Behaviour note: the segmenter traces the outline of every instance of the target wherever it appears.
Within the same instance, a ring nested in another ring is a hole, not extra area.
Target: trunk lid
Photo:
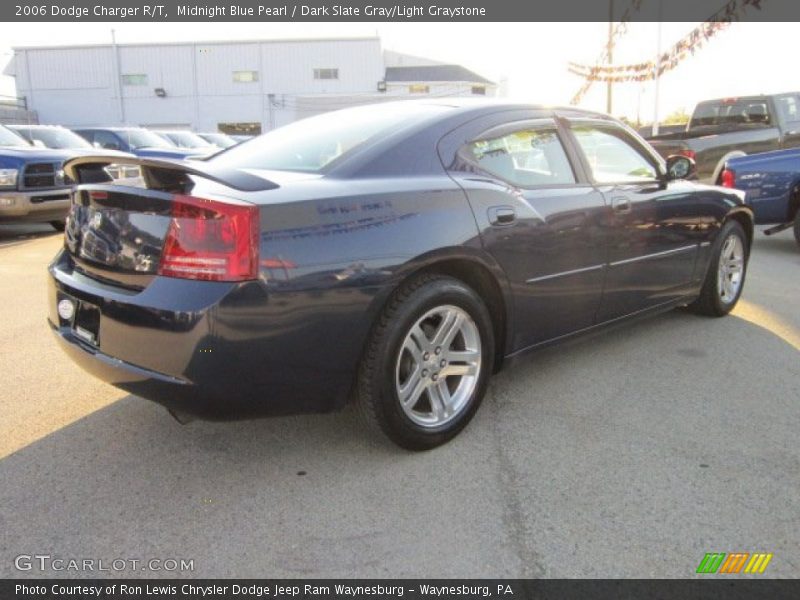
[[[213,198],[196,199],[191,196],[201,178],[216,184],[212,186],[232,196],[238,191],[248,192],[272,189],[278,186],[265,178],[237,170],[217,170],[201,162],[189,164],[164,160],[129,158],[122,160],[117,156],[93,156],[76,158],[65,163],[65,173],[78,184],[73,191],[65,231],[65,246],[78,270],[91,277],[106,283],[141,290],[159,273],[166,246],[173,249],[175,231],[188,224],[187,219],[198,215],[205,220],[202,230],[219,229],[221,220],[213,208],[248,204],[218,194]],[[143,186],[135,187],[114,183],[103,169],[111,163],[136,165],[141,169]],[[176,204],[189,201],[194,205],[192,216],[187,217],[185,211],[176,213]],[[201,253],[183,248],[184,256],[177,260],[191,261],[192,257]],[[231,231],[224,231],[219,235],[228,235]]]

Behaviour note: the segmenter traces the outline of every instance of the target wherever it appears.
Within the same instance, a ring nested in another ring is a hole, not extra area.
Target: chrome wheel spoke
[[[428,387],[428,393],[432,412],[437,422],[445,421],[450,415],[450,395],[449,390],[445,384],[444,379]]]
[[[477,364],[449,364],[439,372],[440,377],[473,375],[477,374]]]
[[[420,375],[421,370],[418,366],[416,370],[408,379],[405,384],[398,389],[398,393],[401,403],[405,407],[412,408],[417,404],[422,393],[425,390],[427,383]]]
[[[440,325],[435,334],[431,344],[434,348],[437,347],[448,348],[459,331],[464,321],[464,317],[461,313],[454,311],[448,311],[443,317]]]
[[[430,347],[430,342],[425,333],[422,329],[419,323],[416,323],[409,333],[406,339],[404,346],[411,344],[415,346],[418,351],[417,355],[419,355]]]

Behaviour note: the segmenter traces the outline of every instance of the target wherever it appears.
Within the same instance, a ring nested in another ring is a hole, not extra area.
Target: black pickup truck
[[[647,138],[651,145],[665,158],[671,155],[683,155],[695,160],[698,179],[708,183],[718,183],[726,161],[740,156],[800,146],[800,91],[784,94],[752,96],[704,101],[697,105],[684,131]]]

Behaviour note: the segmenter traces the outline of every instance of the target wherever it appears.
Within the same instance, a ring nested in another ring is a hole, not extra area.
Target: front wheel
[[[494,339],[491,319],[483,301],[469,286],[454,278],[436,275],[424,275],[402,286],[386,307],[375,326],[359,372],[358,401],[362,412],[368,423],[378,428],[396,444],[409,450],[428,450],[449,441],[465,427],[477,410],[486,389],[494,358]]]
[[[712,316],[725,316],[734,308],[742,292],[745,278],[748,258],[748,246],[747,239],[741,224],[735,221],[730,221],[724,225],[719,234],[712,259],[699,298],[688,307],[696,313]]]

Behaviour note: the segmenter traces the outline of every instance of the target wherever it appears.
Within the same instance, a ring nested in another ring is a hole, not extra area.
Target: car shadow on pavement
[[[40,575],[13,570],[13,558],[21,553],[48,553],[67,557],[132,558],[162,557],[195,559],[197,573],[143,573],[147,576],[455,576],[589,576],[603,570],[619,577],[649,574],[653,567],[635,562],[623,573],[618,571],[620,548],[651,515],[653,502],[664,510],[657,518],[676,527],[676,535],[691,535],[692,528],[710,526],[694,519],[685,502],[705,502],[725,495],[731,473],[716,481],[697,467],[706,444],[737,443],[750,461],[768,461],[791,442],[798,411],[768,388],[769,368],[796,369],[796,351],[759,327],[739,319],[704,319],[678,311],[597,337],[539,352],[498,375],[475,422],[452,443],[428,453],[407,453],[365,433],[352,406],[339,413],[225,423],[194,422],[182,427],[154,403],[129,396],[54,432],[0,461],[0,577]],[[572,522],[592,525],[593,538],[579,537],[587,553],[571,560],[561,549],[573,549]],[[621,533],[621,539],[604,542],[609,561],[590,559],[593,543]],[[785,518],[785,508],[773,509],[775,514],[753,523],[772,536],[772,520]],[[716,468],[739,456],[731,454],[707,460]],[[764,493],[786,494],[769,478]],[[763,426],[772,428],[768,437],[746,433]],[[699,483],[685,473],[689,467],[707,478]],[[634,496],[627,491],[633,481],[646,481]],[[618,515],[613,521],[594,514],[598,509]],[[600,493],[601,501],[585,505],[582,499]],[[713,349],[725,346],[727,354],[720,360]],[[725,395],[726,386],[738,388],[735,396]],[[547,506],[546,523],[536,515]],[[715,402],[724,417],[714,420]],[[757,470],[751,477],[774,477]]]
[[[27,223],[0,223],[0,247],[23,242],[27,240],[45,237],[63,235],[63,233],[56,231],[49,224]]]

